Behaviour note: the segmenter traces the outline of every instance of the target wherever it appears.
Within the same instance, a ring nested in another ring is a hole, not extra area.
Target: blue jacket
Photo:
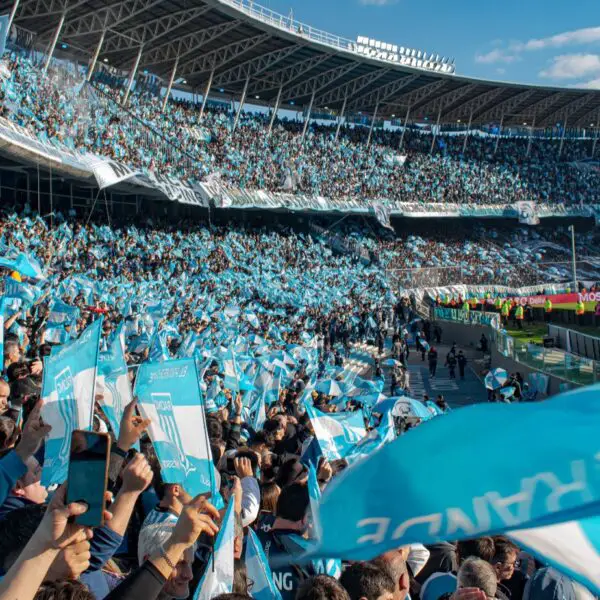
[[[3,504],[6,499],[15,485],[17,480],[27,472],[27,467],[20,458],[13,450],[0,459],[0,505]]]

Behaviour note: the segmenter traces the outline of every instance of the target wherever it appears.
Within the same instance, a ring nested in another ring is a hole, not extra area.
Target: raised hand
[[[141,437],[145,430],[150,426],[150,419],[144,419],[136,415],[135,411],[137,406],[137,399],[133,399],[125,408],[121,422],[117,445],[123,452],[128,452],[131,448]]]

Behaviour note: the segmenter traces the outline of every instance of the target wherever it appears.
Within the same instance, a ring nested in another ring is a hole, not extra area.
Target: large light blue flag
[[[231,496],[215,543],[213,560],[209,560],[204,573],[194,595],[194,600],[209,600],[221,594],[232,593],[234,578],[234,548],[235,528],[234,495]]]
[[[273,579],[272,573],[261,544],[253,530],[249,528],[246,543],[245,562],[247,570],[248,579],[253,582],[250,592],[252,597],[256,600],[281,600],[282,596]]]
[[[120,338],[117,336],[109,347],[107,351],[99,353],[97,384],[97,393],[101,407],[109,422],[114,434],[118,437],[122,418],[125,407],[132,401],[132,395],[131,384],[129,380],[127,366]]]
[[[148,360],[151,362],[161,362],[170,360],[170,354],[167,347],[167,333],[163,328],[163,330],[155,332],[150,344]]]
[[[0,298],[0,355],[2,358],[2,365],[0,365],[0,374],[4,369],[4,298]]]
[[[74,429],[88,430],[92,429],[96,378],[100,339],[102,330],[102,319],[100,318],[87,328],[79,338],[67,344],[53,348],[51,355],[45,358],[42,391],[43,408],[42,419],[53,428],[46,442],[42,478],[43,485],[59,484],[66,480],[68,469],[71,435]]]
[[[181,359],[162,363],[144,363],[140,366],[136,381],[135,392],[140,410],[144,417],[151,420],[149,433],[157,453],[165,482],[182,484],[192,496],[211,491],[214,472],[196,363],[195,359]]]
[[[52,305],[48,318],[48,323],[57,325],[62,324],[68,324],[78,320],[79,318],[80,312],[79,307],[71,306],[57,299]]]
[[[324,413],[315,408],[309,400],[305,403],[307,415],[311,421],[314,431],[323,455],[327,460],[335,460],[343,458],[349,454],[358,442],[366,436],[366,432],[363,415],[361,411],[354,412]]]
[[[38,290],[32,286],[28,285],[28,284],[17,281],[11,277],[5,277],[5,297],[10,298],[19,298],[25,305],[30,305],[34,304],[38,297]]]
[[[311,463],[308,467],[308,486],[310,505],[310,510],[313,532],[313,539],[320,540],[322,534],[319,516],[319,503],[321,499],[321,491],[318,482],[317,473],[314,466]],[[342,570],[342,561],[335,559],[329,559],[312,563],[319,566],[317,572],[326,574],[337,579],[341,576]]]
[[[600,513],[600,439],[597,433],[600,411],[598,400],[600,384],[564,394],[542,403],[472,405],[427,422],[349,469],[328,487],[319,506],[323,537],[318,554],[353,560],[369,559],[392,548],[417,542],[428,544],[501,533],[512,535],[539,556],[587,586],[595,593],[600,593],[600,530],[598,517]],[[502,452],[490,451],[489,433],[490,424],[503,435],[503,443],[518,448],[525,460],[508,461]],[[564,539],[570,539],[565,547],[550,544],[544,534],[522,532],[543,527],[561,525]],[[454,439],[453,445],[439,445],[441,439]],[[544,436],[531,436],[530,431],[544,431]],[[415,468],[415,456],[420,458]]]

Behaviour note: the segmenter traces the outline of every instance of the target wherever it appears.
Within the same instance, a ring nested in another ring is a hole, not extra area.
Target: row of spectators
[[[444,202],[477,205],[534,201],[541,204],[587,205],[599,201],[600,177],[594,169],[582,169],[572,163],[591,155],[591,140],[567,141],[559,158],[557,141],[534,140],[527,156],[527,139],[502,139],[495,152],[495,138],[471,135],[464,153],[462,136],[440,136],[431,154],[431,134],[408,131],[399,150],[401,131],[375,130],[370,147],[366,145],[368,130],[363,127],[343,127],[339,139],[335,139],[335,127],[312,124],[301,144],[302,121],[278,119],[271,134],[267,135],[269,116],[244,112],[234,132],[234,113],[224,110],[208,110],[201,118],[198,104],[169,101],[163,111],[163,100],[145,90],[130,96],[127,113],[120,107],[125,91],[98,81],[99,91],[82,83],[83,73],[73,65],[54,61],[46,74],[33,59],[15,53],[5,57],[1,89],[4,115],[22,125],[43,139],[114,159],[140,169],[168,175],[192,182],[218,179],[222,184],[244,189],[296,191],[334,201],[350,198],[419,203]],[[402,165],[399,156],[407,156]]]

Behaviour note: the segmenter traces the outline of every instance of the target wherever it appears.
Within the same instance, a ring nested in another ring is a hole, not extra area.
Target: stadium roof
[[[521,85],[474,79],[408,67],[358,54],[353,48],[353,42],[313,28],[264,8],[250,0],[21,0],[13,23],[37,35],[34,43],[39,47],[49,47],[63,16],[58,48],[68,44],[68,51],[93,55],[104,33],[99,60],[120,69],[131,70],[142,47],[139,69],[158,75],[168,82],[175,65],[177,81],[186,81],[188,88],[203,93],[213,72],[211,94],[241,97],[245,88],[247,101],[274,105],[281,90],[281,106],[309,106],[314,93],[313,109],[373,114],[404,119],[409,109],[411,119],[428,117],[432,121],[485,123],[499,122],[540,127],[552,126],[558,123],[571,127],[597,127],[600,123],[600,91]],[[15,0],[0,0],[0,12],[11,11]]]

